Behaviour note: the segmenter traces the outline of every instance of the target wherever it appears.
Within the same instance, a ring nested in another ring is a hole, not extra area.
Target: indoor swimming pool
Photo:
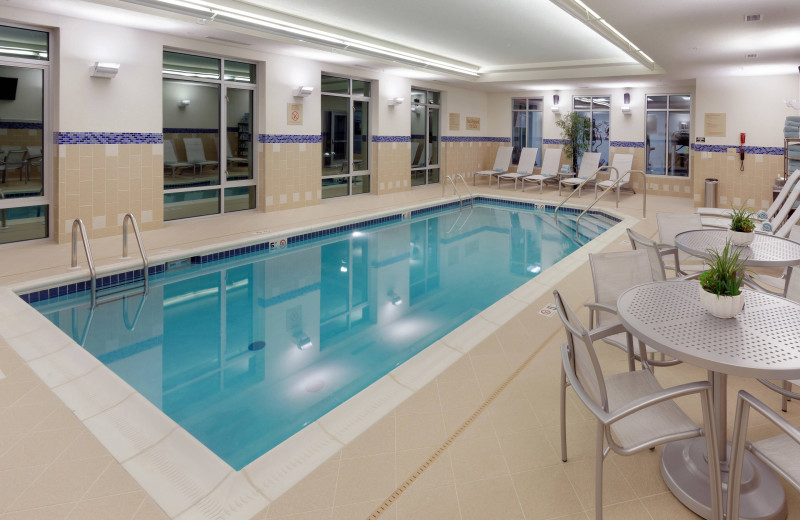
[[[204,257],[172,262],[151,279],[147,293],[131,284],[121,296],[100,296],[98,305],[92,309],[88,291],[61,291],[61,295],[32,303],[42,314],[232,467],[240,469],[304,428],[615,224],[617,219],[600,214],[585,215],[576,233],[574,212],[564,211],[556,222],[551,206],[486,201],[473,206],[416,211],[360,227],[356,225],[334,233],[317,232],[287,241],[287,245],[217,260]]]

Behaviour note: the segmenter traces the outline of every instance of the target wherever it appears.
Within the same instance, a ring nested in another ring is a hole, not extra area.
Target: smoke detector
[[[759,14],[753,14],[749,15],[746,15],[744,18],[745,22],[757,22],[761,21],[761,15]]]

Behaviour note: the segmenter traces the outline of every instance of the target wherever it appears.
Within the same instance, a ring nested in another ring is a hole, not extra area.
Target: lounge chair
[[[7,152],[4,160],[0,164],[0,171],[2,171],[2,183],[6,183],[7,177],[7,173],[18,169],[20,173],[20,182],[27,169],[27,164],[26,160],[28,152],[22,149],[12,149]]]
[[[791,228],[800,216],[796,210],[788,221],[787,216],[792,209],[795,203],[800,197],[800,182],[794,186],[786,197],[778,212],[772,218],[765,220],[756,226],[756,231],[783,237],[788,236]],[[730,219],[718,217],[714,218],[702,218],[702,226],[715,227],[727,229],[730,225]],[[791,223],[787,227],[785,223]]]
[[[206,160],[202,140],[199,138],[184,138],[187,161],[192,164],[196,173],[198,169],[201,174],[204,166],[218,166],[218,161],[210,160]]]
[[[632,166],[633,154],[622,154],[618,153],[613,156],[611,167],[602,167],[601,170],[606,169],[609,173],[609,180],[599,181],[595,183],[595,198],[597,198],[597,192],[599,188],[604,190],[613,186],[617,179],[621,177],[622,181],[617,184],[615,190],[618,203],[620,190],[624,187],[630,189],[635,193],[630,182],[630,171]]]
[[[686,231],[704,229],[700,215],[696,214],[679,214],[657,213],[656,216],[659,235],[659,241],[658,245],[659,249],[666,249],[675,248],[675,236],[680,233]],[[678,261],[673,265],[667,265],[667,269],[675,270],[676,275],[684,275],[689,274],[685,269],[685,263],[696,263],[701,265],[696,267],[701,270],[703,261],[702,259],[678,250]]]
[[[473,173],[473,185],[475,185],[475,180],[476,176],[489,176],[489,185],[491,185],[491,177],[508,172],[511,163],[512,153],[512,147],[507,146],[497,148],[496,156],[492,170],[486,170],[478,171]]]
[[[170,175],[174,176],[177,171],[188,168],[194,168],[194,165],[188,162],[183,162],[179,161],[174,147],[174,143],[170,140],[164,140],[164,167],[170,169]]]
[[[602,155],[598,152],[587,152],[583,154],[579,171],[576,177],[570,177],[560,180],[559,185],[559,195],[562,195],[562,186],[567,186],[578,187],[578,198],[581,194],[582,184],[586,181],[593,182],[589,180],[594,177],[598,171],[599,163]]]
[[[742,466],[745,448],[757,458],[784,477],[784,481],[800,491],[800,430],[746,391],[741,390],[738,394],[730,456],[727,505],[727,519],[739,519],[739,501],[741,494]],[[770,424],[783,432],[782,434],[750,443],[746,442],[749,413],[751,408],[763,416]]]
[[[516,173],[511,172],[503,174],[497,176],[499,189],[502,180],[514,180],[514,188],[516,191],[517,184],[517,180],[532,174],[534,170],[536,159],[538,152],[538,148],[530,148],[526,147],[522,149]]]
[[[800,169],[796,169],[789,177],[770,207],[765,211],[759,211],[760,216],[756,217],[760,220],[767,220],[772,219],[784,203],[791,190],[800,179]],[[703,216],[730,217],[732,209],[728,208],[697,207],[695,211]]]
[[[228,168],[232,165],[241,164],[248,164],[250,160],[246,157],[233,156],[229,140],[226,134],[226,140],[225,138],[226,146],[226,157]],[[216,135],[214,138],[217,147],[219,143],[219,139]]]
[[[548,181],[558,179],[559,164],[561,156],[561,147],[557,148],[549,148],[545,150],[541,168],[539,174],[529,175],[521,178],[522,184],[522,191],[524,191],[526,182],[538,183],[541,192],[543,188],[543,184]]]
[[[608,452],[612,450],[620,455],[631,455],[676,440],[705,436],[708,457],[710,501],[713,519],[722,519],[722,487],[716,437],[716,427],[712,413],[711,384],[707,381],[698,381],[664,389],[648,369],[617,373],[605,378],[593,342],[610,334],[626,332],[621,324],[608,327],[600,327],[587,331],[576,315],[563,300],[557,290],[553,292],[558,314],[566,330],[567,341],[561,346],[561,424],[562,460],[566,463],[566,386],[571,385],[577,396],[597,419],[595,441],[595,484],[594,499],[595,519],[602,520],[603,462]],[[673,400],[687,395],[696,395],[700,398],[704,427],[698,427]]]

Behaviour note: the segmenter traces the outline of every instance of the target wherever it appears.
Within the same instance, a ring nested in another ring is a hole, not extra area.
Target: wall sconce
[[[560,110],[559,104],[560,98],[558,94],[554,94],[553,97],[553,104],[551,108],[551,109],[554,113],[558,113]]]
[[[302,351],[307,350],[313,347],[313,344],[310,338],[306,334],[300,333],[295,336],[296,345],[298,349]]]
[[[404,98],[402,97],[396,97],[389,100],[389,106],[394,106],[402,104],[404,102]]]
[[[91,70],[90,76],[100,78],[110,79],[116,76],[118,72],[120,67],[120,63],[104,62],[95,62]]]
[[[179,108],[183,108],[187,107],[191,103],[190,99],[181,99],[178,104]]]
[[[301,86],[296,89],[293,92],[294,97],[306,97],[312,94],[314,87],[310,86]]]
[[[621,110],[623,114],[628,115],[631,113],[630,102],[630,94],[626,92],[624,95],[623,106],[622,104]]]
[[[403,302],[402,298],[393,291],[390,291],[388,295],[393,306],[398,306],[402,304]]]

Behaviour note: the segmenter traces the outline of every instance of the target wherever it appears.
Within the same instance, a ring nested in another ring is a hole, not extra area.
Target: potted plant
[[[755,224],[754,219],[754,212],[745,207],[738,208],[732,207],[730,228],[728,232],[728,238],[734,245],[741,246],[747,246],[753,241],[754,237]]]
[[[556,120],[556,124],[560,129],[565,153],[566,157],[572,161],[572,171],[578,172],[578,160],[589,147],[590,141],[591,119],[574,111],[565,114],[560,118]]]
[[[710,249],[708,251],[711,257],[707,263],[708,269],[699,276],[700,288],[699,294],[701,302],[708,312],[719,318],[731,318],[742,310],[744,303],[744,296],[740,289],[744,274],[744,259],[740,259],[741,249],[732,246],[731,241],[727,241],[721,251]]]

